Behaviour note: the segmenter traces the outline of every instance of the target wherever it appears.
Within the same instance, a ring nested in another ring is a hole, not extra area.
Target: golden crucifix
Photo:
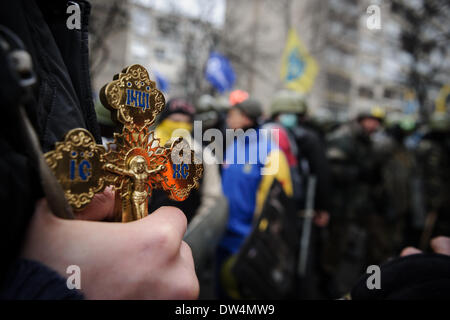
[[[192,189],[197,187],[204,168],[194,158],[194,152],[190,150],[189,145],[181,137],[170,140],[163,146],[159,146],[159,141],[149,129],[165,105],[164,97],[150,78],[146,69],[139,65],[133,65],[126,68],[101,90],[100,97],[103,105],[111,111],[112,119],[122,124],[121,133],[114,133],[114,141],[108,144],[107,149],[95,143],[93,136],[85,129],[73,129],[67,133],[63,142],[56,143],[55,150],[49,152],[44,156],[65,191],[65,196],[74,210],[82,210],[92,200],[95,194],[103,191],[110,184],[116,191],[115,208],[116,220],[124,222],[136,220],[148,215],[148,199],[153,189],[158,188],[167,191],[170,198],[179,201],[186,199]],[[187,151],[191,154],[187,159],[183,153]]]
[[[147,211],[148,203],[147,199],[149,194],[148,190],[147,182],[149,179],[150,175],[155,174],[161,171],[165,168],[163,165],[159,165],[156,169],[150,170],[148,169],[145,158],[142,156],[134,156],[129,163],[129,169],[124,169],[116,166],[110,163],[105,164],[104,168],[109,171],[121,175],[126,176],[131,178],[130,185],[131,190],[130,195],[133,214],[133,218],[140,219],[147,215]]]

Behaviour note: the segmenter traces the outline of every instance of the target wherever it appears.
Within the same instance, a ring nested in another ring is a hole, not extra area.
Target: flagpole
[[[260,9],[260,0],[254,0],[253,3],[253,31],[252,38],[251,53],[251,57],[250,62],[252,66],[251,71],[249,74],[250,75],[248,79],[248,89],[250,93],[254,92],[253,88],[254,82],[254,76],[255,70],[254,66],[256,57],[256,51],[258,32],[259,27]]]
[[[292,0],[284,0],[286,1],[285,8],[285,13],[286,31],[286,38],[287,38],[290,28],[291,30],[292,24],[291,14],[292,8]]]

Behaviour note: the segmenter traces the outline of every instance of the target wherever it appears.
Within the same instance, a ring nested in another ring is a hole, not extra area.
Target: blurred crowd
[[[243,90],[234,90],[228,97],[203,95],[193,104],[183,99],[170,99],[156,126],[156,135],[163,143],[168,140],[174,130],[181,128],[191,131],[194,120],[201,121],[203,132],[211,128],[222,131],[224,142],[226,129],[243,129],[242,134],[254,128],[257,139],[237,139],[224,145],[224,149],[204,156],[224,158],[214,164],[205,164],[205,172],[200,190],[181,203],[172,202],[162,193],[155,193],[150,204],[150,211],[167,204],[180,207],[191,221],[208,213],[217,214],[223,210],[227,215],[222,224],[205,226],[218,236],[218,241],[208,243],[210,255],[208,267],[197,271],[202,285],[203,273],[214,279],[214,289],[203,298],[264,298],[264,286],[282,286],[283,281],[277,282],[276,270],[295,284],[278,297],[339,298],[348,292],[369,265],[379,265],[398,255],[404,247],[415,246],[427,252],[430,239],[437,235],[450,235],[449,202],[450,130],[450,118],[447,113],[434,112],[426,122],[419,122],[416,116],[399,113],[385,113],[384,109],[376,106],[345,122],[340,122],[326,114],[312,116],[304,95],[293,91],[283,90],[273,96],[268,114],[263,114],[262,103]],[[288,249],[274,248],[280,252],[275,257],[269,246],[279,243],[281,235],[286,231],[269,233],[268,237],[256,233],[284,224],[295,224],[294,237],[282,240]],[[258,156],[257,162],[238,163],[232,159],[239,151],[259,153],[261,148],[267,149],[265,158]],[[274,210],[269,203],[278,199],[284,206],[279,213],[289,216],[287,220],[268,220],[263,217]],[[97,109],[104,139],[111,136],[111,120],[101,114],[102,108]],[[248,280],[248,274],[241,271],[251,265],[250,274],[261,272],[265,268],[273,270],[258,280],[260,288]],[[264,129],[276,129],[277,137],[269,144],[262,144],[259,132]],[[250,260],[243,257],[244,253],[260,257]],[[271,192],[275,184],[281,185],[279,193]],[[263,175],[262,170],[272,167],[277,169]],[[284,268],[277,266],[284,261],[292,266]],[[300,266],[307,264],[303,275]],[[218,198],[226,198],[225,203],[218,202]]]

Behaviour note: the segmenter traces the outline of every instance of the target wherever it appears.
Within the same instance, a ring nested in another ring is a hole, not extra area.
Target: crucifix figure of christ
[[[145,158],[141,156],[134,156],[129,163],[129,169],[121,168],[109,163],[105,165],[105,169],[113,173],[126,176],[131,178],[131,199],[133,220],[141,219],[147,215],[147,206],[148,204],[147,199],[149,195],[149,190],[152,187],[148,185],[149,177],[153,174],[157,173],[165,169],[165,165],[158,165],[157,169],[150,170],[148,169]]]

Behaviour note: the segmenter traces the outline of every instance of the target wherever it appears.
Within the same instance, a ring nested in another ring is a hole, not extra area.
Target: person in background
[[[384,219],[382,214],[386,211],[381,197],[383,189],[382,178],[382,160],[376,151],[373,140],[373,136],[381,127],[384,117],[384,112],[378,108],[373,108],[368,111],[361,111],[355,120],[343,126],[329,135],[327,155],[332,169],[332,180],[334,191],[331,195],[332,206],[334,211],[330,226],[330,236],[325,255],[325,267],[330,276],[329,292],[331,297],[337,297],[348,291],[365,265],[379,263],[388,258],[386,254],[386,241],[383,233],[384,227]]]
[[[249,98],[249,93],[243,90],[238,89],[233,91],[232,91],[229,96],[229,103],[232,107],[233,106],[246,100]]]
[[[337,119],[336,115],[331,112],[330,110],[322,108],[323,109],[318,109],[314,110],[314,113],[309,114],[307,119],[300,121],[302,125],[309,128],[317,133],[325,146],[326,143],[326,138],[328,134],[336,130],[340,126],[341,122]]]
[[[95,105],[95,110],[100,130],[101,137],[103,146],[106,148],[108,143],[114,141],[113,136],[116,129],[116,126],[111,118],[111,112],[107,109],[101,104],[100,100],[98,100]]]
[[[291,109],[296,109],[296,112],[287,113],[291,119],[283,120],[285,124],[289,126],[299,150],[298,157],[300,172],[303,177],[311,176],[315,176],[317,180],[314,203],[316,211],[316,224],[322,227],[326,226],[330,218],[330,207],[329,196],[332,191],[331,177],[329,164],[327,160],[325,145],[319,134],[308,125],[308,106],[304,96],[298,92],[290,91],[280,92],[275,101],[279,100],[280,108],[283,104],[283,97],[292,105]],[[272,107],[276,110],[278,106]]]
[[[395,258],[380,265],[377,273],[378,283],[378,287],[369,287],[367,283],[376,284],[374,281],[374,273],[367,273],[363,274],[353,287],[349,294],[345,295],[342,299],[345,300],[429,300],[433,299],[442,300],[450,299],[450,237],[439,236],[432,239],[427,246],[431,248],[432,252],[424,254],[422,251],[414,247],[407,247],[400,252],[400,257]]]
[[[296,92],[284,90],[277,93],[272,100],[271,105],[271,117],[275,123],[284,128],[287,134],[287,138],[280,139],[280,147],[287,149],[288,159],[291,165],[295,165],[298,169],[302,183],[303,194],[308,176],[313,174],[317,179],[317,187],[315,201],[315,207],[317,211],[316,224],[322,226],[326,226],[329,219],[328,209],[329,209],[328,199],[330,192],[330,184],[329,169],[324,146],[316,133],[303,125],[302,119],[306,119],[307,106],[302,95]],[[304,203],[300,202],[299,205],[304,208]],[[282,132],[280,138],[284,135]],[[304,193],[302,199],[304,200]]]
[[[229,128],[235,130],[236,138],[227,145],[225,161],[222,167],[222,183],[223,191],[229,203],[229,220],[225,234],[218,247],[217,254],[217,291],[219,298],[239,298],[238,284],[233,281],[228,281],[224,279],[232,279],[231,272],[228,268],[230,261],[239,250],[244,241],[251,231],[255,220],[261,212],[266,196],[275,178],[281,183],[286,194],[291,197],[293,193],[292,183],[288,163],[284,154],[269,138],[265,144],[261,136],[258,120],[262,114],[261,104],[256,100],[250,98],[232,106],[228,113],[227,122]],[[261,156],[260,148],[265,148],[267,157]],[[245,161],[239,164],[241,156],[245,154]],[[255,164],[248,159],[252,157],[257,159]],[[264,172],[269,173],[264,176]]]
[[[192,190],[188,198],[181,202],[174,201],[168,198],[167,194],[161,190],[154,190],[149,206],[149,212],[162,206],[168,205],[180,208],[186,215],[189,223],[195,215],[207,212],[214,206],[218,197],[223,197],[218,163],[214,161],[214,157],[209,150],[202,150],[202,146],[193,139],[191,134],[195,112],[195,108],[189,103],[183,99],[175,98],[168,101],[165,108],[158,119],[158,123],[155,130],[155,137],[159,139],[161,145],[163,145],[172,138],[178,137],[181,133],[189,143],[192,150],[201,150],[201,155],[204,169],[199,190]]]
[[[205,132],[210,129],[216,129],[220,131],[222,137],[225,137],[226,131],[226,118],[227,112],[230,106],[228,99],[223,96],[215,97],[210,96],[205,94],[200,97],[197,102],[196,106],[196,110],[195,121],[201,121],[202,127],[202,137]],[[224,143],[220,154],[214,154],[218,161],[222,161],[225,150],[225,145]],[[211,141],[206,141],[202,139],[202,141],[197,141],[198,144],[202,144],[204,148],[211,144]]]
[[[391,255],[397,255],[402,248],[408,245],[419,246],[420,233],[423,228],[424,216],[423,199],[418,172],[418,168],[413,149],[408,146],[407,141],[415,132],[417,128],[417,122],[415,116],[395,112],[391,112],[386,115],[385,129],[378,132],[374,140],[377,153],[384,153],[382,164],[382,176],[386,207],[385,218],[387,222],[388,232],[384,235],[389,240]]]
[[[450,116],[447,112],[435,111],[431,116],[426,127],[426,130],[415,151],[415,155],[419,166],[419,173],[424,195],[425,218],[424,227],[422,232],[419,247],[423,250],[427,250],[428,244],[428,239],[435,236],[450,236],[450,169]]]
[[[305,210],[305,202],[309,176],[315,176],[317,180],[317,186],[315,191],[314,206],[315,213],[313,230],[308,254],[310,258],[309,268],[311,272],[308,278],[308,285],[303,286],[303,296],[310,298],[317,298],[321,295],[320,291],[324,281],[322,262],[322,253],[326,234],[324,228],[328,225],[329,217],[329,208],[328,199],[330,192],[330,182],[329,169],[324,146],[320,137],[316,132],[304,124],[306,120],[307,106],[302,95],[293,91],[283,90],[276,93],[271,102],[271,122],[280,128],[280,146],[287,156],[291,168],[292,178],[294,185],[294,192],[299,212]]]
[[[201,96],[198,100],[196,105],[196,109],[195,120],[202,122],[202,126],[203,132],[211,128],[216,128],[224,132],[223,128],[225,125],[225,121],[226,117],[222,116],[227,113],[226,112],[229,106],[227,101],[227,105],[223,105],[219,102],[220,97],[216,98],[206,94]]]

